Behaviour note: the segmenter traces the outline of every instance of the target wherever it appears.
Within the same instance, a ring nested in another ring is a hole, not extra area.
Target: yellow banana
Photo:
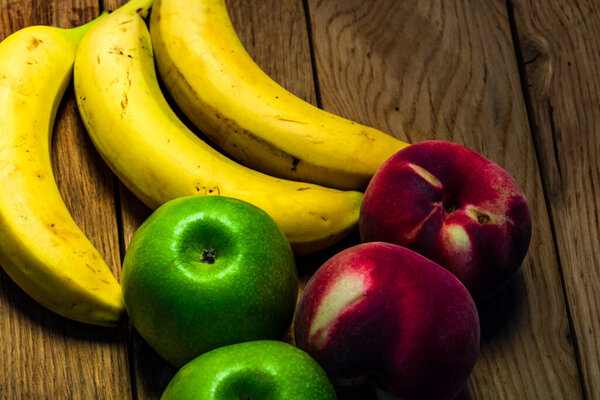
[[[124,307],[120,285],[97,251],[74,222],[63,201],[55,183],[50,158],[50,141],[56,111],[70,79],[77,45],[91,23],[75,29],[65,29],[43,26],[25,28],[7,37],[0,45],[0,188],[0,263],[9,276],[26,292],[37,301],[54,312],[77,321],[101,325],[115,325],[124,311]]]
[[[408,145],[380,131],[351,121],[324,111],[296,97],[268,77],[249,56],[240,41],[230,21],[224,0],[157,0],[152,11],[150,27],[159,74],[173,98],[190,120],[221,148],[234,158],[246,165],[272,175],[295,180],[310,182],[341,189],[363,189],[379,166],[391,155]]]
[[[304,183],[283,180],[265,175],[242,166],[222,155],[200,139],[177,118],[162,95],[157,81],[149,32],[135,5],[126,6],[115,12],[93,27],[83,40],[77,52],[74,71],[74,84],[80,113],[95,146],[114,172],[129,189],[149,207],[154,208],[171,199],[188,195],[221,195],[241,199],[262,208],[275,219],[289,239],[296,254],[309,253],[326,247],[350,232],[356,226],[362,194],[358,192],[345,192]]]

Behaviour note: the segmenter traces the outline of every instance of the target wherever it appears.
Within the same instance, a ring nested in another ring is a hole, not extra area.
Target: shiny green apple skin
[[[307,353],[287,343],[274,341],[256,341],[236,344],[216,349],[196,358],[181,368],[169,384],[160,400],[317,400],[336,400],[335,392],[324,371]]]
[[[157,209],[141,226],[135,234],[128,249],[123,263],[122,284],[126,309],[133,326],[158,354],[170,363],[178,367],[207,351],[226,345],[253,340],[282,339],[289,327],[294,311],[298,285],[294,258],[290,245],[279,227],[264,211],[246,202],[221,196],[189,196],[169,201]]]

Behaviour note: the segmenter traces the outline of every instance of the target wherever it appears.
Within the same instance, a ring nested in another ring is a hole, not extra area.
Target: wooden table
[[[412,143],[430,139],[442,139],[464,144],[505,167],[525,189],[533,218],[533,235],[529,252],[518,275],[504,291],[479,307],[482,330],[481,355],[460,399],[600,399],[600,162],[600,2],[592,0],[420,0],[228,0],[235,27],[254,59],[273,77],[297,95],[329,111],[375,127]],[[126,323],[115,329],[93,327],[67,320],[43,309],[0,271],[0,399],[157,399],[176,370],[160,359]],[[77,112],[71,88],[61,106],[55,127],[52,154],[58,185],[74,217],[119,277],[120,262],[134,230],[151,212],[115,179],[89,141]],[[28,25],[41,24],[72,27],[90,20],[104,8],[115,9],[122,0],[0,0],[0,38]],[[330,250],[297,261],[304,279],[336,250]],[[353,236],[336,249],[356,243]]]

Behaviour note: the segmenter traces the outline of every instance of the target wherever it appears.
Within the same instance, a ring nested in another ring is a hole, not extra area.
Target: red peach
[[[441,141],[429,141],[410,146],[396,153],[382,165],[370,181],[361,208],[359,225],[362,242],[383,241],[405,246],[429,258],[449,270],[463,282],[476,300],[482,300],[490,297],[505,285],[519,268],[526,254],[531,236],[531,217],[525,196],[518,184],[504,169],[470,149],[453,143]]]
[[[438,400],[454,398],[464,385],[475,363],[479,349],[479,322],[477,310],[469,293],[456,277],[440,266],[413,251],[390,243],[374,242],[354,246],[339,253],[327,261],[311,278],[300,299],[295,320],[295,334],[297,346],[312,355],[332,378],[340,399],[349,398],[342,394],[360,390],[370,386],[370,397],[408,400],[417,399]]]

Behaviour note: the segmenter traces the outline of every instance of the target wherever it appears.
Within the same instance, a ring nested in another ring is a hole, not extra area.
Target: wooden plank
[[[2,270],[0,278],[0,335],[2,342],[0,349],[0,399],[126,399],[131,397],[127,351],[127,333],[125,324],[118,328],[103,328],[70,321],[44,309],[17,287]],[[73,90],[69,88],[59,110],[55,126],[52,153],[54,171],[60,191],[75,220],[96,247],[118,278],[120,269],[115,206],[113,192],[113,178],[88,139],[77,113]],[[97,1],[63,0],[19,2],[0,0],[0,34],[2,38],[23,27],[38,24],[48,24],[63,27],[73,27],[88,21],[99,14]]]
[[[132,377],[135,381],[134,385],[135,387],[134,398],[144,400],[159,399],[162,393],[171,379],[178,370],[172,366],[156,354],[153,350],[142,338],[130,323],[130,356],[132,359],[131,369]],[[123,224],[123,234],[125,246],[128,246],[136,230],[151,213],[151,210],[138,200],[127,188],[120,184],[122,218]]]
[[[358,0],[308,0],[322,103],[325,109],[384,130],[400,138],[414,142],[430,139],[442,139],[461,143],[487,156],[507,169],[522,186],[528,198],[533,217],[533,236],[529,253],[516,279],[496,297],[479,307],[482,329],[481,355],[461,398],[486,399],[570,399],[582,397],[556,255],[539,172],[522,95],[505,1],[472,2],[468,1],[408,1],[378,0],[376,5]]]
[[[534,124],[533,132],[551,213],[569,306],[573,322],[573,335],[577,341],[585,390],[588,399],[600,399],[600,285],[600,227],[598,217],[600,213],[600,115],[597,108],[600,103],[600,3],[592,0],[580,0],[568,2],[556,0],[543,2],[514,0],[514,15],[525,68],[527,87]]]

